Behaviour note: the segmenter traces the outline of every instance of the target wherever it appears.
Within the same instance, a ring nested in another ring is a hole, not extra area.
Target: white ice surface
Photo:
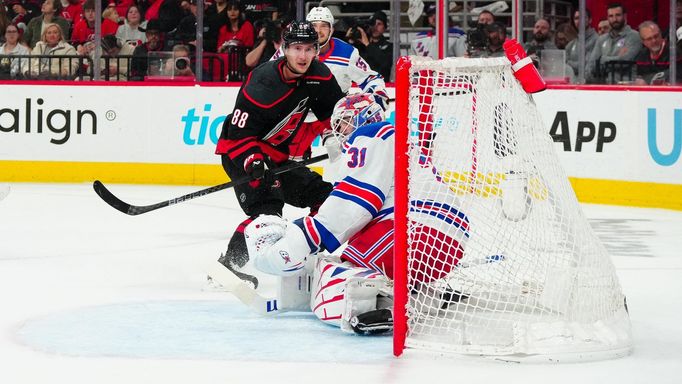
[[[587,217],[611,252],[628,300],[634,335],[634,354],[622,359],[592,363],[547,365],[502,363],[474,357],[444,358],[411,351],[399,359],[391,357],[391,337],[368,338],[347,335],[320,323],[308,314],[293,314],[278,318],[261,318],[251,313],[229,294],[206,289],[204,270],[226,247],[228,237],[243,217],[232,192],[222,192],[135,217],[120,213],[103,203],[88,184],[12,184],[11,192],[0,204],[0,383],[164,383],[260,383],[264,382],[329,383],[593,383],[682,383],[682,212],[602,206],[584,206]],[[112,191],[124,200],[136,204],[151,204],[193,191],[197,187],[111,186]],[[265,290],[272,289],[271,281],[264,280]],[[287,210],[290,217],[303,211]]]

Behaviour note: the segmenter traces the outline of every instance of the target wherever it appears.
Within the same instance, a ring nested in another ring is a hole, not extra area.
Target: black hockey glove
[[[248,156],[244,162],[244,169],[247,174],[253,178],[253,179],[249,184],[252,188],[256,188],[260,186],[262,180],[265,176],[267,169],[264,159],[262,154],[259,153]]]

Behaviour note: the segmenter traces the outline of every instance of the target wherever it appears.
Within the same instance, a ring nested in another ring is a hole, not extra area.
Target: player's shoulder
[[[348,140],[348,142],[351,146],[357,140],[361,138],[376,138],[385,141],[394,136],[395,130],[392,124],[386,121],[381,122],[373,123],[365,125],[355,130]]]
[[[358,50],[354,46],[340,39],[334,37],[333,40],[334,44],[333,49],[330,56],[341,57],[349,58],[353,53],[353,52]]]
[[[420,39],[429,38],[434,36],[433,32],[429,31],[419,31],[414,35],[414,39]]]
[[[458,37],[466,35],[466,31],[458,27],[450,27],[448,30],[449,37],[450,36]]]
[[[269,61],[262,64],[249,73],[244,83],[242,90],[243,96],[251,103],[262,108],[269,108],[275,105],[291,87],[283,81],[280,75],[283,58],[277,60]]]

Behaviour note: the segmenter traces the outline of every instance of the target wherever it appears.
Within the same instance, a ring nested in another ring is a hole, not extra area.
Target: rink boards
[[[107,182],[130,183],[210,185],[225,182],[226,178],[214,149],[226,115],[231,111],[239,88],[235,86],[216,86],[164,83],[156,85],[88,85],[81,83],[5,83],[0,104],[0,181],[21,182],[87,182],[97,179]],[[555,148],[580,200],[585,202],[682,209],[682,95],[680,88],[648,88],[623,90],[603,87],[586,89],[550,89],[535,96],[548,132],[554,138]],[[314,152],[323,151],[316,142]]]

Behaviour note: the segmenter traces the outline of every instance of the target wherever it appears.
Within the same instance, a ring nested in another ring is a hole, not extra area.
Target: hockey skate
[[[243,234],[241,236],[240,240],[238,234],[235,234],[231,240],[225,253],[220,255],[218,262],[223,265],[234,274],[241,279],[252,285],[255,290],[257,288],[259,283],[257,277],[243,272],[240,270],[245,266],[249,260],[248,252]]]
[[[374,335],[389,332],[393,330],[393,319],[392,310],[388,308],[374,310],[360,314],[351,318],[349,322],[350,326],[355,333],[362,335]]]
[[[386,280],[386,285],[380,289],[376,297],[376,305],[377,309],[365,312],[352,317],[349,321],[350,328],[357,334],[364,335],[374,335],[392,332],[393,328],[393,317],[392,310],[393,304],[392,281]]]

